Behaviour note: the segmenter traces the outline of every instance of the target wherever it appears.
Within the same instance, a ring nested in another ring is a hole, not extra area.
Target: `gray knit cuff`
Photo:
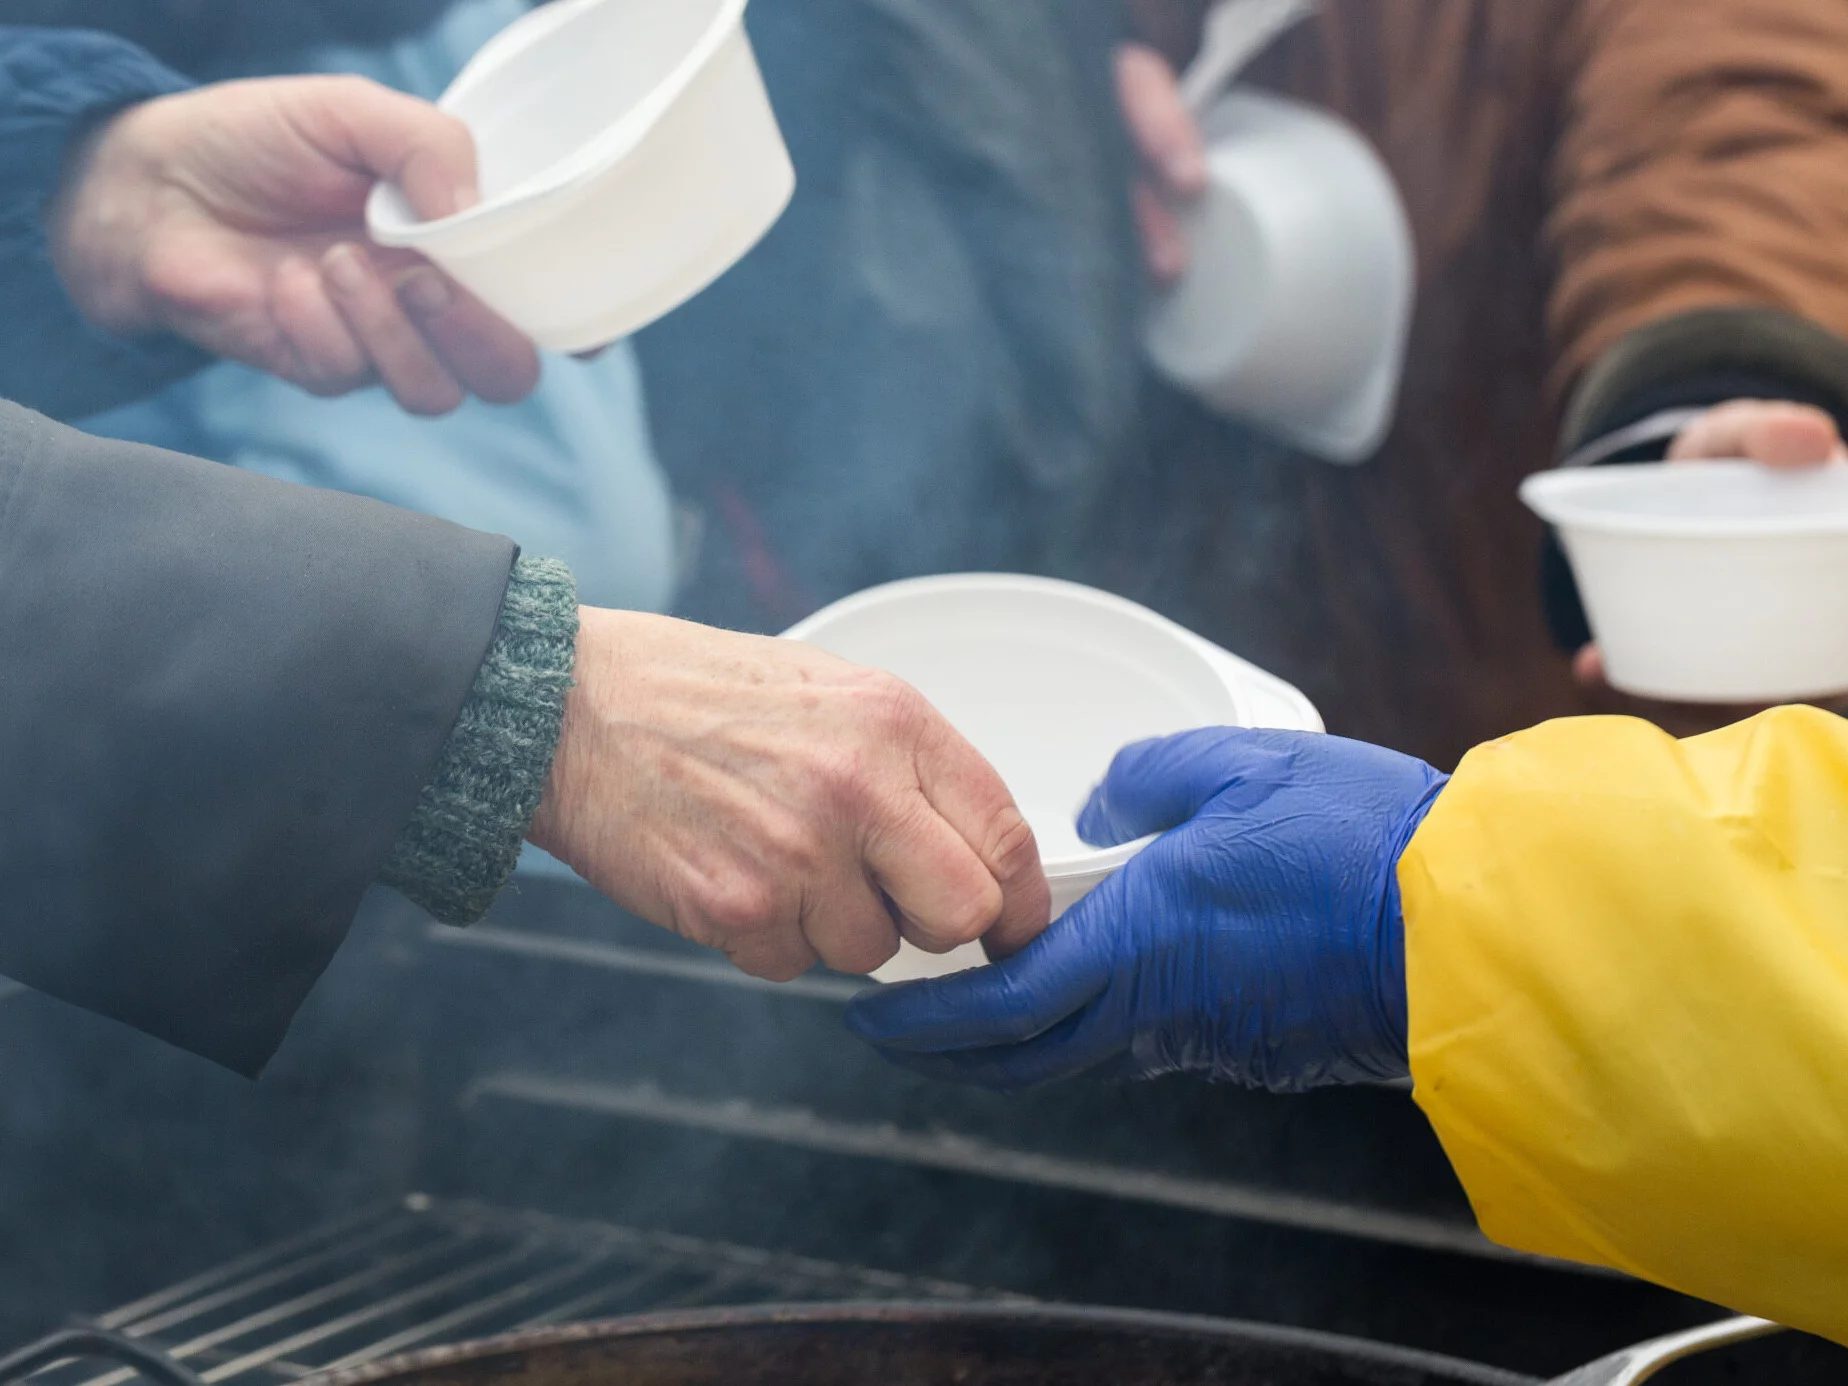
[[[578,629],[576,587],[567,565],[556,560],[520,557],[515,563],[487,656],[411,818],[399,832],[378,881],[399,891],[443,922],[462,926],[480,919],[513,872],[528,825],[539,804],[560,736]]]

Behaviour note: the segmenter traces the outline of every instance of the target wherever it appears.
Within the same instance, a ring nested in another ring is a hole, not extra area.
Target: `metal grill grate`
[[[418,1194],[262,1249],[102,1316],[95,1324],[147,1340],[194,1368],[207,1382],[283,1383],[325,1368],[352,1366],[405,1350],[528,1327],[658,1309],[828,1299],[1010,1299],[951,1282],[906,1276],[708,1240],[434,1199]],[[99,1371],[97,1362],[66,1360],[32,1377],[39,1386],[117,1386],[139,1379],[131,1368]]]

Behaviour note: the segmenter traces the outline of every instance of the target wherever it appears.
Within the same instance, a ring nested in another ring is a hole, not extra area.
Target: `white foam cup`
[[[1520,492],[1528,506],[1558,529],[1612,686],[1634,694],[1677,701],[1758,703],[1817,697],[1848,691],[1848,464],[1779,471],[1742,460],[1624,465],[1551,471],[1528,477]]]
[[[1204,195],[1177,210],[1189,247],[1189,264],[1179,280],[1154,298],[1146,327],[1146,348],[1159,372],[1218,411],[1247,421],[1325,460],[1356,463],[1373,454],[1388,431],[1396,402],[1416,278],[1410,224],[1390,175],[1364,138],[1333,116],[1285,98],[1237,89],[1218,98],[1201,116],[1209,181]]]
[[[480,205],[437,221],[419,221],[397,187],[380,183],[367,202],[368,228],[375,242],[420,251],[542,346],[566,352],[590,349],[628,335],[697,293],[745,254],[776,220],[794,192],[794,173],[742,22],[746,0],[556,0],[530,12],[491,40],[461,72],[437,104],[463,120],[475,138],[482,194]]]

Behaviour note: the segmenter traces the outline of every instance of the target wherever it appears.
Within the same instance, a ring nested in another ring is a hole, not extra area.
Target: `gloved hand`
[[[1281,1091],[1406,1075],[1406,997],[1396,862],[1447,778],[1423,762],[1371,745],[1318,734],[1209,728],[1133,745],[1120,753],[1078,820],[1081,836],[1101,846],[1169,830],[1016,956],[986,968],[870,991],[849,1004],[847,1026],[897,1063],[928,1075],[1011,1089],[1095,1069],[1105,1076],[1148,1077],[1179,1071]]]

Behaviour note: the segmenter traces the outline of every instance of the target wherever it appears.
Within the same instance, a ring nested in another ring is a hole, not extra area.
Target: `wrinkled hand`
[[[471,392],[496,403],[522,399],[538,382],[538,359],[531,342],[418,255],[366,246],[362,211],[368,191],[379,178],[396,182],[425,219],[448,215],[478,201],[473,141],[460,122],[426,102],[357,77],[315,76],[231,82],[143,102],[106,121],[73,151],[48,218],[54,262],[67,291],[90,322],[118,336],[169,330],[214,353],[266,370],[320,395],[335,395],[378,381],[411,413],[440,414],[455,407]]]
[[[994,770],[908,684],[796,642],[731,633],[659,616],[585,608],[562,737],[545,795],[528,836],[632,912],[726,954],[748,973],[786,981],[820,961],[844,972],[869,972],[893,956],[900,936],[939,953],[983,936],[998,953],[1021,947],[1046,926],[1050,894],[1030,829]]]
[[[1666,453],[1667,460],[1748,459],[1773,467],[1804,467],[1848,459],[1848,451],[1830,414],[1812,406],[1772,400],[1737,399],[1710,408],[1679,431]],[[1573,674],[1581,684],[1592,687],[1605,685],[1605,674],[1601,653],[1593,643],[1580,648],[1573,661]]]
[[[1113,1077],[1150,1077],[1176,1071],[1282,1091],[1407,1073],[1403,945],[1395,863],[1447,778],[1419,761],[1377,747],[1319,734],[1213,728],[1136,745],[1121,752],[1080,818],[1080,833],[1096,844],[1120,843],[1160,829],[1164,834],[1016,956],[987,968],[871,991],[850,1003],[846,1023],[894,1061],[929,1075],[1011,1089],[1092,1070]]]
[[[1183,274],[1188,262],[1188,245],[1173,205],[1199,197],[1207,187],[1207,168],[1204,144],[1196,122],[1181,97],[1174,68],[1159,50],[1140,43],[1120,45],[1116,57],[1116,77],[1120,106],[1139,157],[1140,174],[1131,192],[1148,270],[1158,282],[1170,282]]]

